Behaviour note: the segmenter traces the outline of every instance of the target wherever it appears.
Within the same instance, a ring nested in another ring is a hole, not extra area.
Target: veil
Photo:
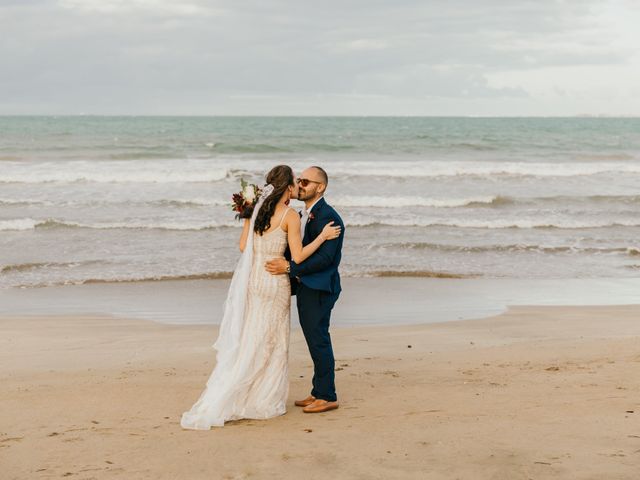
[[[240,340],[244,327],[244,315],[249,281],[253,260],[253,231],[256,217],[265,200],[274,190],[273,184],[266,184],[254,208],[250,221],[249,233],[244,250],[235,268],[224,305],[224,311],[217,340],[212,346],[216,351],[217,365],[228,365],[233,364],[239,350]]]

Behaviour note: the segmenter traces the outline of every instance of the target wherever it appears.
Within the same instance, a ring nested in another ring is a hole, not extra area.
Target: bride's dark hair
[[[277,204],[289,186],[294,186],[294,175],[292,169],[286,165],[278,165],[270,170],[266,176],[266,183],[273,185],[274,189],[272,193],[265,199],[256,217],[254,225],[254,231],[261,235],[271,227],[271,218],[273,215]]]

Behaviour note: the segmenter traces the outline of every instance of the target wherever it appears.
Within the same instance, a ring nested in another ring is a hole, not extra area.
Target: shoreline
[[[508,305],[627,305],[640,304],[640,278],[534,279],[487,278],[459,279],[398,277],[376,278],[347,278],[343,279],[343,290],[332,315],[332,326],[409,325],[480,318],[505,312]],[[60,315],[64,316],[93,315],[143,319],[159,323],[190,325],[215,325],[219,323],[230,280],[214,279],[147,282],[127,282],[56,286],[27,289],[0,289],[0,316]],[[294,296],[292,298],[292,328],[299,328]]]
[[[0,402],[0,462],[7,479],[75,477],[80,478],[174,479],[320,478],[328,474],[335,478],[467,479],[635,479],[640,465],[640,431],[637,423],[640,356],[640,305],[608,306],[518,306],[488,318],[397,326],[357,326],[332,329],[340,409],[322,414],[303,414],[292,402],[308,393],[312,366],[301,331],[292,331],[290,347],[290,391],[286,415],[268,420],[240,420],[203,433],[180,429],[180,415],[196,400],[215,362],[211,346],[218,330],[210,325],[180,325],[102,316],[0,317]]]

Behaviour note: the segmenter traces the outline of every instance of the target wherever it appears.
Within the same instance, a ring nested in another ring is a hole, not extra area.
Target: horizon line
[[[0,117],[117,117],[186,117],[209,118],[321,118],[628,118],[640,118],[640,114],[590,114],[586,113],[582,114],[560,115],[524,115],[520,114],[514,115],[415,115],[411,114],[403,115],[394,114],[384,115],[346,115],[338,114],[334,115],[328,114],[317,115],[263,114],[115,114],[81,113],[44,114],[36,113],[6,114],[0,113]]]

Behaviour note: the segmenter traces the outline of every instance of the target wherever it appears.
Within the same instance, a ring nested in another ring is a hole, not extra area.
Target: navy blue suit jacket
[[[335,226],[339,225],[342,229],[338,238],[326,241],[308,258],[304,262],[297,264],[291,260],[290,253],[286,252],[285,257],[290,260],[290,274],[293,296],[296,292],[297,283],[296,276],[306,286],[313,289],[325,291],[337,297],[341,291],[340,276],[338,270],[341,259],[341,253],[345,231],[344,223],[336,211],[321,198],[313,207],[310,213],[310,218],[306,224],[304,236],[302,242],[304,247],[310,243],[320,234],[327,223],[333,221]]]

